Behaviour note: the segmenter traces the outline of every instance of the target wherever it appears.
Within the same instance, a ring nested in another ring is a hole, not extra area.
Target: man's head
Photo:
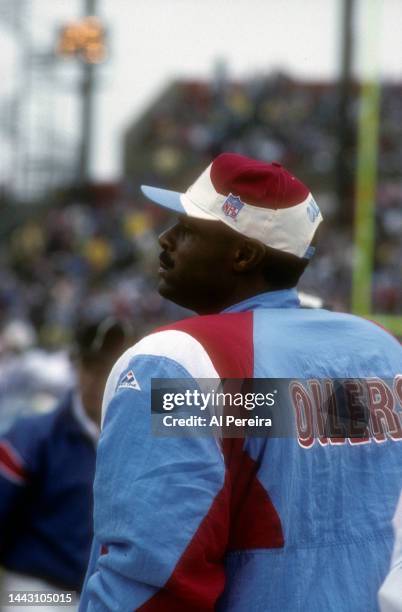
[[[278,163],[269,164],[234,154],[221,154],[184,194],[146,186],[142,188],[145,195],[157,203],[178,213],[180,221],[159,238],[162,247],[159,290],[162,295],[182,305],[202,313],[216,312],[236,302],[263,291],[288,288],[296,285],[314,250],[312,243],[315,232],[322,219],[319,209],[308,189]]]
[[[83,407],[89,418],[96,423],[100,422],[102,398],[107,378],[115,361],[133,341],[133,333],[130,325],[111,317],[93,322],[82,321],[77,327],[72,350],[72,356],[77,368],[78,384]]]

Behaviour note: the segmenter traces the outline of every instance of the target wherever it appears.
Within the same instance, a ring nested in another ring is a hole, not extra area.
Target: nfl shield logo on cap
[[[229,195],[223,204],[222,209],[225,215],[230,217],[235,220],[244,205],[239,196],[235,196],[231,194]]]

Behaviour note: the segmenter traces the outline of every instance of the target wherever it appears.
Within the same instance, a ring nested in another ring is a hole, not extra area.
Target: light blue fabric
[[[169,359],[146,355],[135,356],[119,378],[123,380],[129,370],[134,370],[141,391],[118,387],[109,407],[99,443],[94,491],[95,541],[93,545],[86,582],[80,604],[80,611],[127,612],[136,609],[152,596],[167,582],[177,563],[223,485],[225,472],[223,458],[214,438],[155,438],[151,433],[150,392],[151,378],[188,378],[189,374],[182,366]],[[107,548],[107,554],[100,555],[101,544]]]
[[[253,311],[251,310],[278,308],[282,309],[287,308],[297,308],[300,306],[300,302],[296,288],[276,291],[266,292],[251,297],[227,308],[222,311],[223,313],[238,312]]]
[[[268,439],[251,438],[245,444],[250,457],[261,462],[258,476],[280,516],[285,538],[284,549],[251,551],[229,554],[226,561],[227,585],[218,609],[232,612],[257,611],[361,612],[377,610],[377,592],[388,570],[393,538],[391,521],[402,485],[402,442],[387,441],[381,444],[374,442],[362,445],[321,446],[316,439],[312,448],[302,449],[295,439]],[[297,378],[378,377],[392,380],[396,374],[402,372],[402,351],[399,343],[386,332],[369,322],[354,316],[315,309],[302,309],[288,307],[295,293],[285,291],[257,296],[228,310],[240,311],[251,306],[256,308],[254,315],[254,377],[259,378]]]
[[[181,202],[180,197],[181,194],[178,192],[144,185],[140,187],[142,191],[145,196],[156,203],[177,213],[182,214],[187,214]]]

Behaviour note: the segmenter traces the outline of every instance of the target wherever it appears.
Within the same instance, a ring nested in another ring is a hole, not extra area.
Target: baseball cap
[[[133,329],[128,321],[118,319],[112,316],[94,320],[88,320],[84,319],[78,322],[74,335],[71,351],[71,357],[85,361],[92,360],[98,361],[104,359],[110,359],[110,355],[116,353],[122,353],[124,349],[132,339],[134,334]]]
[[[229,153],[221,153],[206,169],[184,193],[143,185],[141,189],[145,196],[161,206],[180,214],[184,214],[197,219],[220,221],[247,237],[255,239],[267,246],[303,258],[310,258],[315,250],[310,244],[322,217],[320,210],[308,188],[280,164],[276,162],[268,163],[237,154]]]

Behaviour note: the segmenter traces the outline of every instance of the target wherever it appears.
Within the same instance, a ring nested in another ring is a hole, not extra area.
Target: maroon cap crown
[[[238,154],[230,153],[223,153],[214,160],[211,167],[211,180],[216,191],[222,195],[235,194],[249,204],[264,208],[277,209],[289,208],[304,201],[309,196],[309,189],[299,180],[291,174],[277,162],[267,163],[249,158]]]

